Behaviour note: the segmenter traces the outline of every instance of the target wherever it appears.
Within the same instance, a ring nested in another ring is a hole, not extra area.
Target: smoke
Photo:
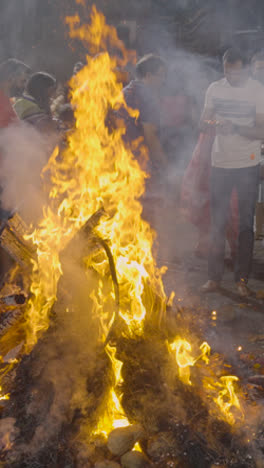
[[[45,197],[43,182],[41,178],[41,171],[47,162],[56,142],[56,137],[49,135],[43,135],[33,127],[22,123],[11,125],[7,128],[1,130],[0,139],[1,168],[0,183],[2,190],[1,199],[3,208],[11,212],[18,211],[26,222],[36,222],[41,214],[42,206],[44,205]]]
[[[28,359],[24,359],[20,365],[15,385],[18,389],[23,384],[23,390],[10,397],[15,399],[19,406],[15,411],[17,431],[16,443],[10,454],[11,459],[15,459],[18,464],[25,460],[41,460],[46,457],[50,447],[50,456],[55,457],[59,447],[54,442],[63,434],[64,438],[70,437],[72,443],[83,438],[87,446],[101,409],[101,402],[106,400],[107,391],[113,383],[108,357],[104,350],[103,343],[104,337],[103,314],[99,315],[97,306],[100,312],[100,298],[96,296],[99,278],[92,270],[85,268],[83,260],[84,252],[89,253],[89,239],[76,236],[61,255],[63,275],[58,285],[58,298],[52,312],[51,325],[44,338],[40,340]],[[108,312],[111,319],[115,305],[109,300],[104,305],[104,316]],[[111,280],[105,279],[105,288],[111,289]]]

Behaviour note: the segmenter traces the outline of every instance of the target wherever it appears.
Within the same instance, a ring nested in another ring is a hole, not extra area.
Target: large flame
[[[146,175],[133,156],[132,152],[125,148],[122,137],[123,129],[119,128],[110,132],[106,124],[106,118],[110,108],[117,108],[124,104],[121,88],[115,76],[116,59],[109,56],[105,49],[107,44],[113,44],[117,38],[114,28],[106,26],[104,17],[93,8],[91,24],[88,28],[79,28],[79,21],[76,17],[68,21],[71,27],[71,35],[87,40],[94,51],[99,52],[95,57],[87,56],[87,64],[71,82],[72,90],[72,104],[75,110],[76,128],[69,136],[67,148],[58,155],[58,148],[54,152],[45,170],[49,172],[52,184],[49,197],[50,202],[43,212],[43,220],[30,236],[37,248],[38,261],[34,266],[31,289],[32,295],[27,312],[27,343],[29,348],[36,343],[39,334],[48,328],[50,310],[56,299],[58,281],[62,273],[59,257],[60,253],[92,214],[103,206],[107,217],[98,225],[97,233],[102,237],[109,240],[116,266],[118,279],[124,300],[120,305],[120,313],[129,325],[139,325],[147,314],[142,299],[145,281],[149,280],[156,291],[165,298],[160,273],[157,269],[152,254],[153,233],[148,224],[141,217],[142,209],[139,199],[143,194]],[[103,275],[108,269],[107,259],[95,266]]]

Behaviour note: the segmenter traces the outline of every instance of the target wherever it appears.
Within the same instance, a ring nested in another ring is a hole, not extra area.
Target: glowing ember
[[[9,400],[10,397],[9,394],[2,395],[1,392],[2,392],[2,388],[0,385],[0,400]]]

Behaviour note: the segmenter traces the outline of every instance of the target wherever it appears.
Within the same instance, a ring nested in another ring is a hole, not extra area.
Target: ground
[[[197,317],[193,317],[194,329],[196,321],[203,324],[204,339],[212,346],[213,350],[222,354],[239,369],[248,375],[264,374],[264,324],[263,320],[264,312],[264,242],[260,241],[255,242],[253,270],[249,285],[255,294],[249,299],[245,301],[237,294],[232,271],[226,269],[220,292],[203,295],[199,293],[199,288],[207,279],[207,260],[198,258],[194,255],[194,248],[197,241],[197,233],[194,227],[185,220],[177,207],[172,205],[167,211],[166,217],[159,226],[160,234],[158,252],[158,260],[160,265],[165,264],[168,268],[167,272],[164,277],[165,287],[168,295],[173,289],[176,293],[175,300],[181,306],[190,306],[197,312]]]

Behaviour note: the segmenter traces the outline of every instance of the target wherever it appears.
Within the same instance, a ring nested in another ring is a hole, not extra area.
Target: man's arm
[[[254,127],[250,127],[238,125],[233,125],[233,132],[245,137],[246,138],[256,140],[263,140],[264,136],[264,114],[260,114],[256,116],[256,122]]]
[[[151,157],[155,162],[159,163],[160,167],[166,167],[167,163],[167,157],[163,150],[158,134],[158,130],[156,125],[152,123],[146,123],[148,122],[144,123],[143,122],[143,126],[145,142],[149,149],[151,156]]]
[[[217,122],[215,120],[215,111],[213,102],[214,90],[215,85],[213,82],[208,88],[205,95],[204,108],[200,119],[199,126],[198,126],[200,131],[204,133],[211,133],[212,129],[216,127]]]
[[[212,109],[205,108],[201,116],[199,124],[199,130],[204,133],[208,132],[209,131],[214,127],[216,127],[217,122],[213,119],[214,117],[214,110]]]

